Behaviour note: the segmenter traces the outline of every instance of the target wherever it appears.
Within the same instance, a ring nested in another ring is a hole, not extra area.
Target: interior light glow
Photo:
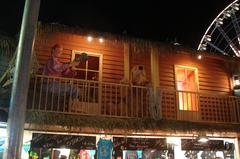
[[[92,41],[92,37],[90,36],[89,35],[87,39],[90,43]]]

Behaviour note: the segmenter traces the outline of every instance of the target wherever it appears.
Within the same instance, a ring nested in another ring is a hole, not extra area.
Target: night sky
[[[196,49],[200,41],[202,36],[214,18],[229,4],[234,0],[192,0],[170,1],[144,0],[133,2],[131,0],[111,1],[96,1],[88,0],[84,1],[80,0],[42,0],[39,16],[39,20],[43,22],[53,22],[73,26],[79,26],[87,29],[112,33],[122,35],[122,34],[132,36],[139,38],[161,41],[162,42],[170,42],[176,40],[183,46]],[[23,12],[24,0],[1,0],[0,19],[1,19],[0,28],[0,32],[4,32],[14,36],[19,31]]]

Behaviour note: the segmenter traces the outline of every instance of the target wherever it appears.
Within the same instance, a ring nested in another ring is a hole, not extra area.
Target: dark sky
[[[95,1],[89,0],[81,1],[83,0],[42,0],[39,16],[39,20],[43,22],[55,22],[72,26],[79,26],[88,29],[100,31],[109,32],[116,34],[122,34],[124,33],[130,36],[167,42],[173,41],[176,38],[181,45],[195,49],[200,41],[202,36],[214,18],[229,4],[234,0],[178,0],[174,1],[166,0],[162,1],[152,0],[140,0],[134,2],[130,0]],[[16,34],[19,30],[23,12],[24,0],[1,0],[0,17],[1,21],[0,26],[0,31],[6,32],[12,35]]]

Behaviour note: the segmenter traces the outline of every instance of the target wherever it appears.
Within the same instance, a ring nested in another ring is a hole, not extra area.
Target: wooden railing
[[[149,118],[175,120],[183,120],[201,122],[240,123],[240,98],[231,96],[219,96],[202,94],[194,92],[187,92],[171,90],[164,90],[159,88],[155,89],[147,87],[135,86],[127,85],[129,84],[106,83],[95,81],[80,80],[67,78],[49,77],[41,75],[35,75],[31,81],[28,99],[28,110],[41,111],[46,112],[67,113],[83,115],[92,115],[127,118]],[[186,105],[180,103],[190,97]],[[178,104],[181,97],[182,101]]]

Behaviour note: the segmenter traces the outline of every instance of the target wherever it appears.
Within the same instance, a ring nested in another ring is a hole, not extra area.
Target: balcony
[[[28,99],[28,103],[27,107],[28,111],[48,112],[89,116],[109,117],[116,118],[145,118],[162,119],[176,121],[176,120],[183,121],[203,122],[212,123],[225,123],[238,124],[240,121],[240,97],[224,96],[192,92],[188,92],[172,90],[166,90],[159,88],[153,88],[137,86],[132,86],[127,84],[113,83],[107,83],[94,81],[90,81],[66,78],[50,77],[39,75],[35,75],[31,80]],[[196,109],[188,110],[182,109],[179,100],[182,96],[187,97],[182,99],[190,98],[187,103],[187,107],[190,107],[195,104]]]

